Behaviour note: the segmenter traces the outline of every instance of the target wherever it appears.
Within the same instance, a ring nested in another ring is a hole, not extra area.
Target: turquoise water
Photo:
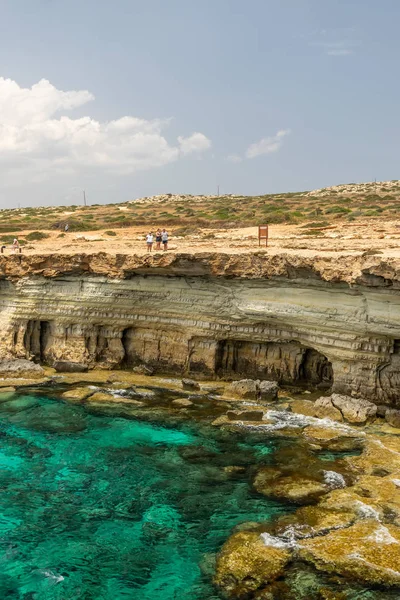
[[[271,442],[260,443],[201,424],[181,425],[128,419],[86,412],[84,408],[39,395],[14,395],[0,402],[1,449],[0,454],[0,599],[33,600],[120,600],[207,600],[220,597],[212,585],[213,558],[234,527],[244,522],[269,520],[278,513],[287,512],[288,508],[252,492],[249,478],[252,464],[269,462],[274,449]],[[232,477],[223,470],[230,465],[247,467]]]

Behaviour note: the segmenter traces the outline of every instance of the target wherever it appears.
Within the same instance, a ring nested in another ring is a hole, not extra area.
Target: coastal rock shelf
[[[314,259],[284,255],[269,255],[261,252],[253,254],[204,253],[155,255],[151,256],[93,254],[0,256],[0,358],[32,358],[38,362],[52,365],[57,361],[72,361],[89,367],[114,368],[146,365],[158,371],[238,378],[244,376],[277,381],[282,384],[310,383],[337,393],[356,396],[389,406],[397,406],[400,389],[400,261],[372,256],[318,257]]]

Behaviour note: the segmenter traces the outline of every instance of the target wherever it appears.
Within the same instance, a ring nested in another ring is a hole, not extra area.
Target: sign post
[[[259,247],[260,245],[261,247],[261,242],[264,242],[265,240],[265,245],[267,248],[268,244],[268,225],[259,225],[258,230]]]

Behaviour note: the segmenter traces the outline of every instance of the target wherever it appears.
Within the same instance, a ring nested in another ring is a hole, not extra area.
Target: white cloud
[[[211,142],[206,136],[201,133],[197,132],[186,138],[179,136],[178,140],[180,147],[180,149],[183,155],[189,154],[193,152],[201,152],[206,150],[211,147]]]
[[[40,170],[40,178],[46,177],[45,173],[72,173],[83,168],[96,168],[119,174],[125,174],[166,165],[190,154],[200,153],[210,148],[211,142],[204,134],[196,132],[187,137],[180,136],[176,144],[170,144],[164,136],[164,131],[169,125],[169,119],[146,120],[127,115],[109,122],[101,122],[88,116],[77,118],[68,117],[65,112],[82,106],[93,100],[94,96],[88,91],[61,91],[44,79],[29,88],[22,88],[16,82],[9,79],[0,78],[0,173],[3,181],[17,167],[20,178],[21,170],[37,179]]]
[[[282,146],[284,138],[292,132],[288,129],[278,131],[276,135],[271,137],[264,138],[257,142],[250,145],[247,149],[245,155],[247,159],[252,159],[257,157],[261,155],[273,153],[278,151]]]

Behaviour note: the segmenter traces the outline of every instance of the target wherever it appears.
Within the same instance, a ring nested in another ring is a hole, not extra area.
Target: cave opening
[[[314,349],[305,347],[297,342],[254,342],[239,340],[219,340],[215,355],[215,372],[220,376],[238,376],[274,380],[282,384],[307,384],[320,387],[329,388],[333,382],[333,372],[332,365],[326,356]]]
[[[333,382],[333,371],[332,364],[325,355],[312,348],[307,348],[304,353],[302,362],[301,363],[299,371],[299,381],[305,383],[311,384],[320,387],[330,388]]]
[[[24,336],[24,349],[25,347],[27,357],[36,362],[45,362],[46,356],[46,350],[50,335],[51,329],[50,321],[30,320],[28,321]]]

